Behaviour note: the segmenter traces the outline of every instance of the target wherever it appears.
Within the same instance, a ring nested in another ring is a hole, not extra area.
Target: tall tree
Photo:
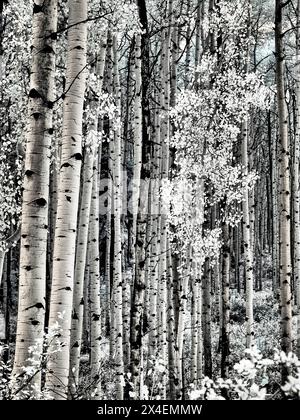
[[[285,3],[281,0],[276,0],[275,17],[275,39],[276,61],[277,104],[278,108],[279,142],[280,146],[278,156],[279,178],[279,212],[280,216],[279,227],[280,259],[280,296],[281,318],[281,340],[282,350],[287,353],[292,350],[292,328],[291,330],[292,314],[291,281],[292,272],[291,253],[290,220],[291,216],[290,209],[290,150],[288,130],[288,113],[286,101],[285,80],[285,54],[283,42],[283,14]]]
[[[82,124],[84,96],[86,85],[86,72],[87,14],[87,0],[74,0],[69,2],[68,43],[66,73],[66,90],[64,96],[64,107],[61,152],[61,162],[57,195],[57,213],[55,230],[53,264],[53,275],[50,305],[49,328],[53,328],[59,320],[61,330],[60,339],[63,344],[60,352],[53,354],[56,342],[52,342],[48,351],[49,359],[46,384],[50,396],[56,399],[66,399],[69,375],[69,360],[71,323],[74,277],[75,250],[76,242],[78,206],[79,197],[81,165],[82,159]]]
[[[25,162],[24,183],[22,208],[20,261],[19,300],[15,357],[13,375],[20,375],[24,366],[28,365],[29,350],[34,344],[38,348],[33,356],[37,363],[43,351],[41,337],[43,337],[45,316],[47,235],[48,229],[49,177],[51,137],[53,133],[52,112],[55,90],[55,53],[57,26],[57,1],[53,0],[35,1],[33,8],[32,39],[32,54],[30,75],[29,108]],[[36,374],[31,383],[39,388],[41,379],[40,374]]]
[[[114,335],[115,341],[115,357],[117,381],[116,385],[117,399],[122,400],[124,396],[124,370],[123,347],[123,317],[122,312],[123,298],[122,289],[123,285],[122,260],[121,225],[122,203],[122,181],[123,183],[121,168],[121,130],[119,124],[114,133],[114,139],[111,151],[112,163],[113,191],[113,210],[114,232],[113,278],[113,289],[112,293],[114,308],[114,318],[112,323],[115,331]],[[117,39],[116,34],[113,37],[113,72],[114,92],[118,117],[121,118],[121,90],[119,74],[119,61]]]
[[[296,81],[295,89],[296,95],[296,132],[295,136],[294,159],[293,177],[294,185],[293,195],[294,213],[294,281],[296,290],[297,306],[298,315],[297,320],[297,355],[300,359],[300,181],[299,176],[300,154],[300,0],[297,1],[297,21],[296,44],[296,73],[295,77]]]

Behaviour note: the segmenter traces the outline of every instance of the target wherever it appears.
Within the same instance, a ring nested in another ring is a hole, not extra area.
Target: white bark
[[[30,79],[29,106],[24,184],[22,207],[19,294],[17,329],[13,376],[21,374],[24,366],[31,364],[28,360],[30,347],[36,344],[36,354],[32,357],[38,362],[42,352],[42,341],[36,342],[43,337],[45,313],[47,240],[48,228],[48,209],[50,154],[51,136],[53,131],[52,122],[52,112],[55,90],[55,37],[57,26],[57,0],[37,0],[34,6],[32,36],[32,55]],[[41,376],[38,374],[33,377],[31,384],[40,387]]]
[[[89,243],[90,293],[90,303],[91,329],[91,354],[90,358],[91,366],[92,391],[93,399],[100,400],[101,388],[101,384],[100,380],[101,374],[101,321],[100,294],[100,269],[99,264],[100,260],[99,249],[99,204],[98,181],[98,174],[96,162],[94,162],[93,187],[89,232]]]
[[[114,319],[115,337],[115,352],[116,374],[116,398],[122,401],[124,390],[124,374],[123,351],[123,339],[122,294],[122,255],[121,232],[122,195],[121,159],[121,130],[119,126],[115,133],[113,148],[112,159],[113,185],[113,206],[114,228],[114,243],[113,280]],[[113,37],[113,44],[114,81],[115,98],[120,118],[121,116],[121,90],[119,78],[117,43],[116,37]]]
[[[80,356],[82,335],[84,306],[86,303],[83,298],[84,286],[84,277],[86,260],[88,236],[90,211],[93,182],[93,172],[95,151],[97,147],[98,115],[99,100],[93,102],[94,108],[93,110],[96,114],[90,129],[91,143],[86,145],[83,167],[83,179],[78,228],[74,282],[72,321],[71,333],[70,366],[70,391],[76,390],[76,386],[78,385]],[[97,77],[100,79],[97,87],[97,94],[100,95],[102,90],[103,76],[104,72],[106,49],[106,33],[102,40],[97,66]]]
[[[94,150],[90,150],[86,148],[83,166],[83,187],[78,226],[78,231],[76,251],[76,258],[74,278],[73,302],[70,347],[70,390],[71,394],[76,391],[79,379],[79,370],[81,346],[84,308],[85,303],[83,297],[84,283],[88,238],[90,211],[93,180]]]
[[[292,317],[291,280],[292,271],[291,262],[290,216],[290,161],[289,163],[290,150],[288,130],[288,113],[285,95],[285,84],[284,80],[285,68],[285,61],[283,43],[283,24],[282,20],[284,3],[280,0],[276,0],[275,33],[276,59],[277,99],[279,123],[279,133],[280,149],[278,158],[279,174],[279,207],[280,221],[279,230],[280,252],[280,274],[281,316],[281,338],[282,350],[288,353],[292,350],[292,333],[291,329]]]
[[[253,245],[251,241],[250,216],[249,201],[249,195],[247,189],[244,194],[244,199],[242,204],[243,214],[243,238],[244,252],[245,264],[246,286],[246,347],[250,349],[253,345],[254,332],[253,327],[254,320],[253,317],[253,272],[254,268],[253,257]],[[244,168],[245,174],[248,174],[248,144],[249,138],[248,125],[248,121],[245,121],[243,125],[242,154],[242,161]]]
[[[296,95],[296,130],[294,154],[294,189],[293,193],[294,215],[294,279],[296,291],[297,305],[297,355],[300,359],[300,181],[299,176],[300,154],[300,0],[297,1],[297,27],[296,50],[296,73],[295,77],[296,81],[296,85],[295,89]]]
[[[160,101],[163,117],[161,124],[161,146],[162,150],[161,171],[161,180],[168,179],[169,173],[169,146],[168,142],[170,134],[169,107],[170,107],[170,66],[171,44],[171,26],[173,10],[173,1],[169,0],[166,7],[167,15],[169,19],[170,27],[162,30],[162,45],[161,68],[161,94]],[[159,279],[159,332],[161,359],[163,366],[167,369],[167,352],[168,348],[167,343],[167,262],[168,236],[168,229],[167,216],[163,213],[166,211],[163,207],[161,202],[160,239],[160,265],[159,270],[160,274]],[[166,399],[166,384],[167,376],[165,371],[162,377],[161,398]]]
[[[196,382],[199,386],[201,384],[203,368],[203,357],[202,334],[202,289],[199,264],[197,262],[196,267],[196,273],[197,288],[198,290],[196,294],[197,304],[197,336],[198,334],[197,343],[198,346],[197,351],[197,377]]]
[[[69,16],[68,45],[66,71],[66,93],[64,99],[63,132],[62,137],[61,163],[57,197],[57,215],[55,231],[53,267],[53,275],[50,306],[49,327],[53,327],[59,319],[62,330],[59,340],[65,344],[59,353],[51,354],[54,349],[54,344],[50,345],[48,369],[46,380],[46,384],[50,397],[57,399],[66,399],[69,375],[69,355],[74,276],[74,271],[78,205],[80,185],[80,175],[82,156],[82,120],[84,96],[86,84],[86,51],[87,25],[85,21],[87,17],[87,0],[74,0],[69,2]],[[63,315],[63,319],[58,318],[59,313]]]
[[[2,250],[0,250],[0,286],[1,288],[1,284],[3,275],[3,271],[5,258],[6,252]]]

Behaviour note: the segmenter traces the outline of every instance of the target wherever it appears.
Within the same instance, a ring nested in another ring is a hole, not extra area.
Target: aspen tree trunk
[[[151,213],[153,218],[152,229],[151,254],[150,267],[151,274],[150,281],[150,303],[149,326],[149,362],[153,361],[156,354],[158,339],[158,313],[157,309],[158,295],[159,271],[160,245],[160,211],[159,207],[160,205],[159,201],[160,173],[161,151],[161,123],[160,110],[158,106],[156,106],[155,113],[155,118],[154,122],[155,128],[154,136],[155,136],[153,164],[153,175],[151,179],[151,192],[152,200]],[[158,95],[156,95],[156,103],[158,103]]]
[[[170,249],[168,252],[169,259],[168,263],[169,267],[169,278],[167,279],[168,287],[168,319],[167,321],[168,333],[169,381],[169,398],[174,400],[180,398],[181,391],[178,367],[178,352],[177,339],[179,303],[178,288],[180,281],[178,269],[179,263],[179,258],[178,254]],[[177,68],[180,38],[180,33],[177,22],[175,17],[174,22],[174,26],[172,34],[171,47],[170,101],[170,105],[172,108],[176,106],[177,82]],[[172,179],[173,173],[176,169],[175,159],[176,149],[174,148],[170,148],[170,178]],[[175,132],[175,128],[171,121],[170,134],[172,137]],[[181,13],[183,6],[181,3],[179,13]],[[171,229],[177,229],[173,225]]]
[[[101,320],[100,297],[100,269],[99,264],[100,260],[99,249],[99,204],[98,171],[98,158],[94,162],[93,185],[89,231],[89,244],[90,292],[90,309],[91,325],[90,329],[91,333],[91,354],[90,358],[91,368],[92,390],[92,398],[96,400],[100,400],[101,388],[100,376],[101,362]]]
[[[46,271],[47,275],[46,280],[46,290],[45,329],[49,328],[48,327],[48,322],[50,301],[51,289],[53,266],[54,235],[57,209],[57,193],[58,173],[60,162],[60,158],[59,154],[60,146],[59,142],[57,138],[53,138],[52,143],[52,161],[50,167],[50,175],[49,198],[49,209],[48,216],[49,220],[48,225],[48,246],[47,267]]]
[[[83,329],[82,344],[81,342],[82,348],[82,352],[85,353],[90,353],[90,312],[89,299],[90,286],[89,267],[89,263],[88,254],[85,266],[84,283],[83,299],[87,304],[83,305]],[[89,247],[89,242],[88,245]]]
[[[142,175],[143,188],[140,192],[139,201],[139,206],[137,220],[137,225],[136,262],[134,283],[133,290],[131,314],[131,332],[130,336],[131,350],[131,358],[132,380],[136,397],[141,398],[143,384],[141,380],[141,377],[143,369],[142,363],[143,337],[143,317],[144,295],[146,285],[145,280],[146,249],[147,245],[146,240],[146,231],[148,216],[147,212],[148,204],[148,191],[145,184],[146,178]],[[143,168],[146,174],[147,168]]]
[[[202,304],[202,309],[203,329],[202,327],[203,335],[204,363],[204,375],[210,377],[212,376],[212,356],[211,333],[211,295],[210,291],[211,285],[211,271],[209,267],[210,260],[208,258],[204,264],[204,270],[202,284],[202,297],[203,295]]]
[[[4,30],[3,26],[3,12],[4,0],[1,0],[0,3],[0,54],[2,57],[3,51],[3,41],[2,43],[3,38],[3,34]]]
[[[221,343],[221,377],[225,379],[228,375],[229,355],[229,318],[230,304],[229,299],[230,277],[230,229],[228,225],[223,225],[223,242],[224,240],[223,249],[222,274],[222,322],[221,335],[220,339]]]
[[[87,15],[87,2],[83,0],[74,0],[69,2],[69,17],[68,44],[66,72],[66,93],[64,99],[63,132],[62,137],[61,163],[58,187],[57,214],[54,243],[53,276],[50,305],[49,328],[53,327],[58,320],[58,313],[62,314],[63,319],[59,320],[62,330],[59,340],[65,344],[59,353],[51,354],[54,349],[54,344],[50,345],[48,369],[46,380],[46,387],[49,392],[50,397],[57,399],[66,399],[69,374],[69,357],[74,275],[75,252],[77,225],[77,218],[80,183],[80,175],[82,156],[82,120],[84,96],[86,81],[86,52],[87,24],[77,22],[85,22]]]
[[[254,332],[253,329],[254,318],[253,320],[253,273],[254,269],[253,256],[253,244],[251,243],[251,239],[249,201],[248,189],[244,194],[244,199],[242,204],[243,216],[243,240],[245,264],[246,286],[246,347],[250,349],[253,345]],[[248,121],[245,121],[243,125],[242,152],[242,161],[246,175],[248,172],[248,146],[249,138]]]
[[[124,374],[123,351],[123,328],[122,305],[122,259],[121,236],[122,190],[121,163],[121,133],[120,126],[116,129],[114,141],[112,157],[113,187],[113,206],[114,228],[114,250],[113,273],[113,296],[115,308],[114,310],[115,320],[115,349],[116,373],[117,377],[116,390],[116,396],[118,400],[123,400]],[[115,93],[115,99],[120,118],[121,116],[121,90],[119,78],[117,43],[115,35],[113,41],[113,61],[114,65],[113,74]]]
[[[197,289],[198,289],[196,294],[197,322],[197,346],[198,344],[197,353],[197,373],[196,384],[200,385],[201,384],[203,369],[203,347],[202,342],[203,344],[202,337],[202,288],[200,274],[200,270],[199,263],[196,263],[196,277]]]
[[[129,176],[129,180],[123,182],[123,196],[127,199],[125,213],[122,217],[127,219],[127,227],[124,222],[122,226],[123,232],[123,237],[128,237],[126,246],[124,246],[122,262],[125,275],[123,279],[123,335],[124,365],[126,370],[125,375],[130,369],[130,324],[131,300],[133,277],[130,271],[131,267],[134,274],[135,256],[134,247],[136,238],[133,232],[135,223],[133,219],[136,215],[133,210],[133,202],[135,202],[134,193],[135,184],[134,183],[134,174],[131,178],[132,171],[132,167],[134,160],[134,146],[135,142],[133,133],[135,128],[135,118],[130,118],[132,114],[132,102],[136,99],[134,91],[135,87],[134,72],[135,72],[134,63],[135,40],[132,40],[129,53],[127,60],[126,101],[126,105],[124,113],[124,142],[123,165],[128,171]],[[128,196],[127,187],[128,183],[131,187],[131,204]],[[129,387],[126,388],[129,392]]]
[[[190,264],[189,251],[187,251],[186,262],[185,261],[186,267],[185,271],[181,277],[179,292],[179,309],[177,331],[176,338],[176,345],[177,349],[176,356],[176,366],[178,374],[179,387],[181,394],[183,391],[183,368],[182,370],[183,362],[184,339],[185,331],[185,325],[187,309],[187,301],[189,280]]]
[[[199,346],[198,339],[199,338],[198,331],[198,312],[197,308],[199,296],[198,295],[199,290],[197,280],[197,273],[195,269],[196,264],[197,263],[193,262],[193,276],[191,280],[191,291],[192,295],[191,306],[191,332],[192,336],[191,343],[191,382],[196,386],[198,377],[197,367]]]
[[[133,179],[138,187],[137,202],[137,217],[134,216],[134,232],[136,232],[135,261],[136,260],[131,313],[131,362],[134,388],[137,397],[142,398],[142,390],[143,384],[141,380],[143,370],[142,361],[142,352],[143,348],[142,344],[143,328],[143,315],[149,315],[143,311],[146,285],[146,268],[149,245],[147,243],[147,227],[150,222],[150,218],[148,215],[148,204],[150,173],[149,170],[149,162],[150,158],[149,153],[148,137],[142,129],[142,103],[145,107],[145,102],[142,96],[142,74],[141,47],[141,40],[138,34],[136,40],[136,65],[135,63],[136,83],[135,114],[134,158],[135,162],[134,177],[139,177],[141,180]]]
[[[1,284],[3,275],[3,271],[5,258],[6,252],[4,250],[0,250],[0,286],[1,288]]]
[[[191,28],[190,21],[189,19],[187,24],[186,39],[186,50],[185,65],[184,84],[185,89],[187,89],[189,85],[190,68],[191,60]],[[189,15],[191,6],[191,2],[187,2],[187,7],[186,11],[187,15]]]
[[[168,351],[169,387],[168,398],[172,400],[176,400],[180,396],[180,392],[178,392],[178,374],[176,362],[177,345],[176,340],[175,310],[174,291],[174,286],[177,279],[176,276],[177,266],[175,266],[175,255],[171,253],[171,250],[168,250],[168,277],[167,281],[168,287],[168,316],[167,320],[168,332]]]
[[[113,152],[114,135],[109,126],[109,143],[107,147],[108,158],[107,169],[107,193],[106,218],[105,229],[106,233],[105,254],[105,280],[108,306],[107,310],[108,314],[106,322],[107,324],[107,329],[110,333],[109,335],[110,357],[115,358],[115,332],[113,324],[114,318],[114,313],[113,294],[112,289],[113,279],[111,267],[111,257],[113,245],[112,230],[112,224],[113,202],[112,197],[113,191],[113,187],[112,183],[113,179],[113,165],[111,156]],[[111,31],[109,29],[107,36],[107,87],[108,93],[112,95],[114,86],[113,79],[113,67],[114,63],[113,52],[113,40]]]
[[[195,29],[196,33],[195,50],[195,76],[194,74],[195,80],[195,89],[198,90],[199,86],[199,74],[198,67],[200,63],[201,52],[202,52],[204,48],[203,42],[204,40],[203,29],[202,24],[201,24],[204,18],[204,0],[198,0],[197,9],[196,27]],[[202,51],[201,50],[202,47]]]
[[[239,293],[241,292],[240,275],[240,246],[241,242],[240,233],[240,225],[237,225],[234,230],[234,235],[233,233],[234,239],[234,248],[235,268],[235,285],[237,289],[238,294]]]
[[[297,1],[297,26],[296,49],[296,85],[295,89],[296,93],[296,128],[294,158],[294,189],[293,193],[294,215],[294,280],[296,292],[297,304],[297,357],[300,358],[300,181],[299,176],[300,154],[300,0]]]
[[[86,144],[83,167],[83,181],[78,226],[74,280],[73,301],[71,336],[70,345],[71,345],[70,354],[70,386],[72,392],[78,383],[79,375],[79,369],[81,346],[83,322],[84,305],[86,304],[83,297],[84,289],[84,278],[87,250],[90,211],[92,190],[93,186],[93,170],[95,163],[94,161],[96,145],[96,139],[98,128],[98,115],[96,115],[95,120],[90,128],[91,144]],[[98,94],[101,95],[105,62],[106,46],[106,33],[101,41],[100,53],[97,64],[97,76],[99,77]],[[95,104],[96,112],[99,104],[97,99]]]
[[[278,256],[279,252],[278,247],[279,243],[278,236],[278,221],[279,217],[278,210],[278,179],[277,175],[278,171],[276,159],[277,153],[277,137],[274,133],[274,139],[272,139],[272,133],[271,114],[272,113],[268,112],[268,137],[270,153],[271,182],[272,186],[271,185],[272,221],[272,259],[273,263],[272,276],[272,283],[273,291],[275,298],[277,297],[278,277],[279,266],[278,261]]]
[[[34,4],[32,30],[32,55],[30,79],[28,124],[22,208],[19,289],[19,299],[15,356],[13,373],[14,377],[22,373],[22,368],[30,363],[28,360],[30,347],[36,344],[37,348],[34,359],[38,361],[42,352],[42,338],[44,333],[46,285],[46,268],[47,246],[50,154],[51,137],[53,132],[52,121],[52,111],[55,89],[54,77],[55,73],[55,54],[57,22],[57,0],[38,1]],[[30,385],[40,387],[41,375],[37,374],[32,379]]]
[[[135,38],[135,85],[134,108],[134,157],[133,180],[132,203],[133,225],[133,236],[135,239],[136,233],[138,208],[140,191],[142,160],[142,134],[142,85],[141,62],[141,37],[138,33]]]
[[[134,116],[134,162],[132,203],[133,213],[133,237],[135,242],[134,261],[134,277],[131,312],[130,327],[131,361],[131,366],[133,389],[137,398],[140,399],[140,395],[142,387],[141,378],[142,368],[141,364],[142,358],[142,330],[143,320],[144,298],[146,285],[145,282],[145,275],[146,253],[145,255],[146,241],[147,213],[148,198],[146,194],[141,195],[141,188],[142,148],[142,92],[141,69],[141,39],[140,35],[136,35],[135,43],[135,93]],[[143,191],[146,185],[142,184]]]
[[[285,68],[285,56],[283,44],[283,11],[284,3],[280,0],[276,0],[275,23],[276,70],[277,98],[279,125],[279,135],[280,149],[278,158],[279,172],[279,203],[280,223],[279,230],[280,252],[280,286],[281,326],[281,340],[282,350],[287,353],[292,350],[292,333],[291,329],[292,315],[291,282],[292,269],[291,264],[290,216],[290,176],[289,159],[290,155],[289,150],[288,125],[288,113],[285,98],[285,84],[284,80]]]
[[[81,347],[84,307],[85,303],[83,298],[84,280],[87,252],[90,211],[93,182],[94,148],[93,146],[91,151],[86,146],[83,168],[83,189],[82,193],[78,226],[78,231],[76,251],[76,257],[74,279],[72,319],[70,345],[70,383],[69,385],[71,394],[76,391],[78,384]]]
[[[162,149],[161,172],[161,180],[168,179],[169,171],[169,147],[168,142],[170,134],[169,114],[170,100],[170,71],[171,25],[173,21],[173,0],[166,1],[166,13],[169,23],[169,28],[162,30],[162,45],[161,68],[161,83],[162,87],[160,100],[163,116],[161,124],[161,145]],[[159,322],[160,332],[159,330],[161,358],[163,364],[167,369],[167,352],[168,348],[167,343],[167,287],[166,283],[167,273],[167,260],[168,238],[168,230],[166,210],[161,203],[160,240],[160,279],[159,292],[160,300]],[[161,398],[166,399],[166,385],[167,375],[165,370],[162,376]]]

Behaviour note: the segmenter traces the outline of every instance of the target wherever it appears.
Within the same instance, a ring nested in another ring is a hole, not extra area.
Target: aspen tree
[[[75,391],[78,385],[79,375],[80,354],[81,346],[83,319],[84,303],[83,294],[85,269],[87,254],[88,234],[90,214],[91,199],[93,184],[93,168],[94,162],[95,146],[91,144],[91,151],[89,146],[85,146],[85,154],[83,166],[83,189],[81,198],[79,219],[78,224],[78,231],[76,251],[76,257],[74,279],[73,306],[70,345],[70,389],[71,393]]]
[[[283,14],[284,2],[281,0],[276,0],[275,17],[275,34],[276,68],[277,99],[279,126],[279,137],[280,149],[278,154],[279,178],[279,213],[280,217],[279,228],[280,256],[279,255],[280,265],[280,296],[281,318],[281,340],[282,350],[287,353],[292,350],[292,333],[291,329],[292,313],[291,282],[292,269],[291,264],[290,214],[290,165],[289,161],[290,157],[290,150],[288,134],[288,114],[285,96],[285,83],[284,79],[285,69],[285,55],[283,43]]]
[[[210,291],[211,285],[211,270],[209,267],[210,262],[208,258],[207,258],[204,264],[203,272],[202,285],[201,283],[202,289],[202,325],[204,357],[204,375],[210,377],[211,377],[212,373],[212,356],[211,333],[211,295]]]
[[[194,261],[193,266],[193,276],[191,280],[191,290],[192,294],[191,307],[191,332],[192,336],[191,345],[191,380],[193,384],[197,384],[198,375],[197,374],[198,350],[199,352],[198,345],[199,345],[198,340],[199,335],[198,334],[198,313],[197,308],[199,296],[198,295],[199,290],[197,281],[196,276],[196,272],[195,267],[196,263]]]
[[[135,38],[135,71],[134,69],[135,78],[134,110],[134,157],[133,180],[132,205],[133,219],[133,236],[135,237],[136,233],[138,208],[140,191],[140,183],[142,163],[142,97],[142,93],[141,52],[141,35],[137,34]]]
[[[133,226],[134,238],[136,235],[134,274],[130,329],[131,361],[132,379],[136,395],[139,399],[143,383],[140,380],[143,367],[141,366],[142,354],[142,330],[143,316],[144,298],[146,285],[145,280],[146,256],[146,231],[147,225],[148,191],[145,190],[145,183],[142,184],[142,191],[140,187],[141,183],[141,175],[143,176],[143,181],[147,181],[145,178],[146,171],[145,164],[143,168],[143,174],[141,174],[142,167],[142,95],[141,72],[141,40],[140,35],[136,35],[135,56],[135,92],[134,119],[134,143],[133,200],[132,204],[133,210]]]
[[[69,20],[66,74],[66,92],[64,98],[63,128],[61,152],[61,162],[57,196],[57,214],[55,230],[53,265],[53,275],[50,306],[49,327],[54,326],[59,319],[62,331],[60,339],[63,344],[60,352],[51,355],[54,344],[50,345],[48,369],[46,380],[46,387],[50,396],[56,399],[66,399],[69,375],[69,355],[74,276],[75,249],[76,243],[77,220],[82,154],[82,125],[83,105],[86,80],[86,67],[87,13],[87,2],[83,0],[74,0],[69,2]],[[62,319],[57,318],[61,314]]]
[[[221,355],[221,377],[225,379],[228,375],[229,353],[229,327],[230,303],[229,298],[230,276],[230,227],[224,223],[223,230],[223,238],[222,261],[222,310],[221,333],[220,339]]]
[[[196,292],[196,296],[197,324],[197,336],[198,334],[197,341],[198,346],[197,351],[197,373],[196,384],[200,384],[202,379],[203,365],[202,354],[203,356],[202,334],[202,291],[200,273],[199,263],[196,263],[196,279],[197,287],[198,291]]]
[[[246,286],[246,321],[247,325],[246,338],[246,344],[247,348],[251,348],[253,344],[253,338],[254,334],[253,327],[254,320],[253,319],[253,272],[254,268],[253,263],[253,252],[251,240],[250,222],[249,199],[248,191],[246,190],[244,194],[244,199],[242,204],[243,214],[243,240],[245,264]],[[243,128],[242,130],[243,134],[242,145],[242,161],[246,175],[248,172],[248,142],[249,140],[248,121],[243,122]]]
[[[112,283],[111,262],[111,252],[113,247],[112,232],[112,215],[113,203],[112,196],[113,192],[112,179],[113,175],[112,166],[112,160],[110,157],[113,151],[113,133],[109,131],[109,143],[107,147],[108,151],[107,178],[108,183],[106,187],[107,195],[105,233],[106,231],[105,254],[105,282],[108,300],[108,307],[107,309],[108,313],[107,322],[110,324],[106,326],[110,329],[110,353],[111,357],[114,357],[115,351],[115,337],[114,335],[115,331],[113,326],[114,316],[113,294],[111,288]],[[112,95],[113,93],[113,67],[114,63],[113,52],[113,39],[111,31],[108,29],[107,40],[107,73],[106,82],[108,93]]]
[[[272,284],[274,296],[277,297],[278,288],[279,280],[278,276],[279,266],[278,258],[279,256],[279,222],[278,199],[278,169],[276,160],[277,152],[277,138],[276,134],[272,140],[271,117],[271,112],[268,112],[268,137],[270,153],[271,181],[271,193],[272,215],[272,259],[273,263],[272,278]]]
[[[123,351],[123,328],[122,305],[122,254],[121,235],[122,191],[121,164],[121,129],[119,124],[115,132],[112,153],[113,192],[113,207],[114,229],[114,249],[113,272],[113,291],[114,309],[115,321],[114,325],[115,331],[116,374],[117,376],[116,391],[117,399],[123,400],[124,374]],[[120,85],[118,63],[117,40],[116,36],[113,36],[113,74],[115,99],[119,117],[121,118],[121,89]]]
[[[300,359],[300,181],[299,176],[300,154],[300,0],[297,1],[297,24],[296,47],[296,84],[295,88],[296,94],[296,129],[294,153],[294,171],[293,175],[294,185],[293,197],[294,211],[294,279],[296,291],[297,305],[297,355]]]
[[[93,399],[100,400],[101,384],[100,380],[101,358],[101,319],[100,296],[100,273],[99,236],[99,215],[98,170],[98,161],[97,156],[94,161],[93,176],[93,187],[91,205],[91,210],[89,228],[89,260],[90,292],[90,307],[91,352],[90,361],[91,365],[92,393]]]
[[[85,149],[83,168],[82,194],[80,202],[80,208],[78,226],[74,280],[73,302],[70,357],[70,380],[75,387],[78,383],[79,375],[79,369],[80,357],[82,334],[84,306],[85,302],[83,297],[84,287],[84,278],[87,250],[88,235],[91,199],[93,184],[93,175],[94,159],[97,145],[98,117],[96,113],[93,123],[90,128],[90,135],[91,139],[90,144],[86,144]],[[97,61],[97,75],[99,79],[97,94],[101,95],[105,62],[106,46],[106,34],[104,34],[101,44],[99,57]],[[97,112],[99,104],[97,99],[94,107]]]
[[[153,218],[152,229],[152,240],[150,245],[151,249],[150,270],[150,291],[149,304],[150,308],[149,319],[149,362],[156,354],[158,333],[157,329],[158,323],[157,303],[158,299],[158,282],[159,272],[160,236],[160,225],[159,202],[159,186],[160,172],[161,150],[160,142],[161,124],[160,108],[156,105],[154,123],[155,129],[153,134],[155,138],[153,164],[153,168],[150,187],[151,189],[151,214]],[[158,101],[158,94],[156,94],[156,104]]]
[[[161,88],[160,102],[163,116],[161,123],[161,145],[162,151],[161,158],[161,181],[168,179],[169,171],[169,147],[168,143],[170,134],[169,109],[170,105],[170,64],[171,42],[171,28],[173,21],[173,0],[166,1],[165,13],[169,23],[169,27],[162,30],[161,80]],[[161,358],[162,363],[165,369],[167,368],[167,291],[167,286],[166,282],[167,274],[167,260],[168,238],[168,228],[166,212],[166,208],[160,202],[160,212],[161,216],[160,221],[160,265],[159,269],[160,273],[159,278],[159,331]],[[166,372],[163,372],[161,394],[162,398],[166,398],[166,381],[167,377]]]
[[[22,373],[22,368],[28,364],[29,348],[36,344],[38,350],[33,357],[38,360],[42,352],[42,341],[36,342],[43,337],[45,316],[47,236],[48,232],[48,207],[49,185],[50,153],[51,137],[53,133],[52,113],[55,89],[54,77],[55,73],[55,54],[57,23],[57,0],[49,0],[41,1],[37,0],[34,4],[32,30],[32,54],[30,76],[29,105],[28,112],[27,141],[25,163],[23,199],[22,206],[20,264],[19,297],[15,357],[13,374],[18,375]],[[40,374],[36,374],[30,384],[39,387],[41,378]]]
[[[253,320],[253,274],[254,270],[253,251],[253,244],[251,240],[250,210],[249,205],[249,193],[246,188],[244,195],[244,199],[242,204],[243,218],[243,242],[245,263],[246,289],[246,321],[247,325],[246,338],[246,347],[250,349],[253,345],[254,332],[253,329],[254,318]],[[245,120],[242,126],[242,163],[244,167],[245,175],[248,175],[249,167],[248,151],[249,139],[249,133],[248,120]],[[250,11],[251,9],[249,1],[248,6],[248,21],[247,36],[250,37]],[[250,54],[248,46],[245,70],[248,74],[249,68]]]

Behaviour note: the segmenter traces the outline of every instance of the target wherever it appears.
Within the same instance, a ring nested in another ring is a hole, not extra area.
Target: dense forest
[[[0,389],[0,400],[257,400],[300,399],[300,0],[0,0]]]

